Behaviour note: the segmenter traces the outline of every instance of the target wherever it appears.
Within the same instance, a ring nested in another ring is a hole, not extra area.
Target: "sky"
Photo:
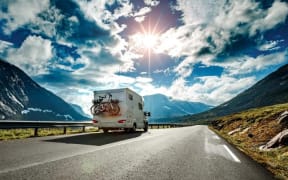
[[[288,2],[279,0],[162,0],[34,0],[1,0],[0,9],[0,58],[5,60],[21,68],[34,80],[42,86],[59,96],[68,102],[80,105],[86,113],[89,113],[94,90],[122,88],[130,88],[144,96],[159,93],[166,95],[173,99],[198,102],[216,106],[232,98],[281,66],[288,63]]]

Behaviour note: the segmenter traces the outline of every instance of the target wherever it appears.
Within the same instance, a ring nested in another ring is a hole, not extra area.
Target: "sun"
[[[148,20],[143,23],[140,23],[138,27],[141,27],[138,29],[136,29],[136,33],[129,36],[129,43],[133,49],[139,52],[144,53],[149,53],[149,54],[153,52],[155,53],[157,51],[157,47],[159,46],[161,38],[161,31],[159,31],[159,27],[158,27],[160,20],[160,19],[153,21],[152,19],[148,18]]]
[[[157,34],[143,33],[137,33],[132,36],[132,42],[137,49],[141,49],[154,50],[156,47],[159,41],[159,36]]]
[[[143,46],[144,47],[147,49],[151,49],[156,48],[156,45],[158,40],[158,36],[153,34],[143,34],[141,38]]]

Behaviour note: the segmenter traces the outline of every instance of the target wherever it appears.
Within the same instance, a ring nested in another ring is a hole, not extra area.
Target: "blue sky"
[[[216,106],[230,99],[282,65],[287,63],[288,51],[287,47],[288,41],[288,1],[274,0],[175,0],[171,1],[165,0],[64,0],[3,0],[0,5],[0,57],[5,60],[20,67],[38,83],[69,102],[81,105],[87,114],[91,103],[93,90],[128,87],[143,95],[161,93],[175,99],[200,102]]]

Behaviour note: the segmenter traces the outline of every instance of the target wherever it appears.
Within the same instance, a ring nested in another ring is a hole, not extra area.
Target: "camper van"
[[[144,104],[143,99],[140,95],[133,91],[127,88],[117,89],[108,90],[94,91],[94,95],[93,104],[90,109],[93,116],[93,124],[106,133],[110,130],[117,129],[123,129],[127,132],[133,132],[137,129],[144,129],[144,131],[148,131],[148,123],[147,116],[151,116],[149,112],[143,112]]]

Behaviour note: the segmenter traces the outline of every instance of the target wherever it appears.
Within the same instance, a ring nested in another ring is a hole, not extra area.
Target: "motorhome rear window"
[[[143,109],[143,105],[140,103],[138,103],[138,106],[141,111]]]
[[[129,100],[133,100],[133,95],[129,94],[128,95]]]

